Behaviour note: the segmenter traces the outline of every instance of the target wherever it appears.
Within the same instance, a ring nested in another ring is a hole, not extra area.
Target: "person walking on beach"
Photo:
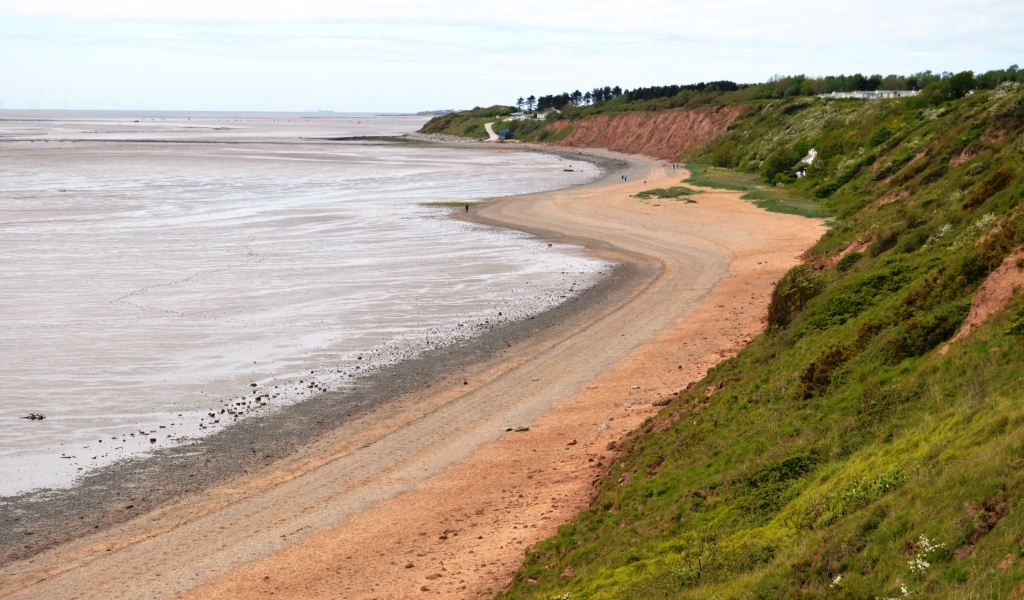
[[[468,213],[470,207],[468,203],[465,206],[465,212]]]

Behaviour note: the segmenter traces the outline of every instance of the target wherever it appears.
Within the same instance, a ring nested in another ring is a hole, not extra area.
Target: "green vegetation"
[[[699,164],[689,164],[684,166],[691,175],[683,181],[702,187],[708,187],[736,191],[754,191],[761,185],[757,176],[724,168]]]
[[[502,598],[892,598],[910,594],[918,597],[1007,598],[1024,589],[1024,365],[1024,297],[1019,296],[964,339],[953,342],[980,284],[1024,239],[1024,86],[1005,83],[964,96],[939,93],[900,100],[859,102],[796,98],[756,102],[716,141],[693,154],[690,184],[763,193],[765,179],[784,184],[779,193],[824,207],[836,216],[835,226],[809,251],[807,261],[781,279],[770,302],[768,330],[737,356],[720,364],[627,438],[596,485],[594,502],[553,537],[526,550],[526,563]],[[788,172],[810,147],[819,154],[802,179],[791,179]]]
[[[820,203],[814,200],[790,196],[784,192],[778,191],[771,188],[756,190],[742,196],[741,199],[751,201],[757,206],[771,212],[799,215],[812,218],[823,218],[830,217],[832,213]]]
[[[675,186],[668,188],[661,188],[649,190],[645,190],[637,193],[635,197],[643,199],[657,198],[660,199],[677,199],[703,193],[684,186]]]
[[[442,134],[481,139],[489,138],[483,125],[488,122],[497,122],[502,118],[512,114],[516,110],[512,107],[496,105],[486,108],[477,107],[471,110],[451,113],[436,117],[427,122],[419,132],[427,134]]]
[[[772,212],[799,215],[814,218],[823,218],[832,216],[832,212],[819,201],[790,193],[788,189],[762,185],[761,179],[757,174],[741,172],[725,168],[701,164],[689,164],[685,166],[690,173],[690,177],[683,181],[697,186],[748,192],[740,198],[752,202],[759,207]],[[731,141],[722,142],[718,147],[736,145]]]
[[[664,110],[813,96],[835,92],[890,90],[921,90],[923,98],[932,103],[961,98],[973,89],[991,90],[1006,82],[1024,83],[1024,72],[1014,65],[1006,69],[992,70],[976,75],[971,71],[956,73],[936,73],[925,71],[910,75],[869,75],[855,74],[812,78],[800,75],[773,78],[767,82],[752,84],[740,84],[730,81],[715,81],[681,85],[673,84],[623,90],[618,86],[597,87],[587,92],[573,91],[518,99],[515,106],[496,106],[455,113],[433,119],[421,130],[425,133],[440,133],[477,138],[487,138],[481,126],[485,120],[509,116],[516,110],[535,115],[552,111],[549,120],[586,118],[597,114]],[[523,128],[515,137],[534,141],[545,131],[552,132],[543,121],[528,119],[514,126]],[[716,166],[728,166],[716,161],[711,161]]]

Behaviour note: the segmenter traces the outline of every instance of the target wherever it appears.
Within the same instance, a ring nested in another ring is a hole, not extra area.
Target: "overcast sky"
[[[0,0],[0,98],[6,108],[78,108],[172,110],[313,110],[402,112],[515,102],[516,97],[613,85],[631,87],[723,79],[745,82],[763,81],[774,74],[909,73],[927,69],[936,71],[985,70],[1024,62],[1024,3],[1020,0],[868,0],[864,1],[662,0],[596,1],[520,0],[515,2],[363,0]]]

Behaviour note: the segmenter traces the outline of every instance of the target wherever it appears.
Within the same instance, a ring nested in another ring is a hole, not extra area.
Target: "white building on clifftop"
[[[912,97],[920,94],[920,90],[879,90],[875,91],[832,92],[828,94],[822,94],[818,95],[819,98],[832,99],[859,99],[864,100]]]

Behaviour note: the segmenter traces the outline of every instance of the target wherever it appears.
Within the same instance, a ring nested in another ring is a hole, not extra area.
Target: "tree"
[[[571,94],[571,100],[573,104],[578,106],[581,102],[583,97],[582,93],[578,89]]]
[[[519,97],[516,102],[516,106],[519,111],[522,111],[524,103],[525,102],[523,97]]]
[[[583,100],[584,104],[588,104],[588,105],[592,103],[593,97],[592,92],[588,91],[583,95]]]
[[[974,89],[975,84],[973,71],[964,71],[945,79],[943,94],[947,99],[956,99],[963,98],[969,92]]]
[[[527,110],[532,112],[534,108],[536,100],[536,98],[534,95],[530,95],[526,100]]]

